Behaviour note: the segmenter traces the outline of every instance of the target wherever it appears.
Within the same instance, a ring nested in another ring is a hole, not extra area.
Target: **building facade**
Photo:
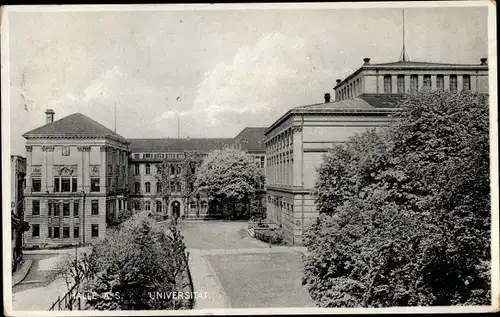
[[[204,158],[213,150],[237,145],[254,157],[255,163],[264,169],[265,163],[265,149],[262,143],[265,128],[247,128],[235,138],[191,139],[126,139],[83,114],[75,113],[54,122],[54,111],[48,109],[46,113],[46,125],[25,133],[27,154],[26,163],[26,186],[24,192],[24,216],[30,227],[24,238],[24,247],[42,247],[90,243],[103,237],[107,226],[113,224],[122,210],[151,210],[167,219],[174,215],[184,218],[202,218],[220,215],[221,207],[215,200],[193,194],[194,177],[187,177],[194,174]],[[160,166],[167,167],[169,180],[166,185],[162,183],[159,171]],[[168,187],[168,199],[163,198]]]
[[[12,270],[15,271],[18,264],[22,261],[23,257],[22,249],[23,245],[23,235],[25,230],[24,217],[24,191],[26,184],[25,180],[26,172],[26,158],[16,155],[11,155],[11,216],[12,224],[11,222],[12,262]]]
[[[338,79],[335,88],[335,101],[330,102],[330,94],[325,94],[325,103],[298,107],[291,109],[269,127],[265,132],[266,156],[267,160],[266,175],[266,192],[267,218],[284,228],[286,240],[293,244],[302,244],[302,235],[306,226],[314,221],[319,215],[311,193],[316,180],[316,172],[323,160],[322,156],[335,144],[343,143],[351,136],[371,128],[380,129],[386,127],[390,122],[390,115],[394,113],[404,93],[426,89],[436,90],[441,89],[459,92],[465,90],[480,92],[488,92],[488,67],[485,59],[481,59],[481,63],[476,65],[461,65],[409,62],[400,62],[370,65],[368,59],[364,59],[364,64],[355,72],[343,80]]]
[[[27,161],[25,200],[25,220],[30,224],[30,232],[25,234],[25,247],[44,247],[53,245],[86,243],[94,241],[104,236],[106,225],[106,218],[115,215],[118,210],[126,206],[126,189],[127,182],[129,141],[95,121],[81,114],[76,113],[54,122],[54,112],[48,109],[46,113],[47,120],[45,125],[22,135],[26,139]]]

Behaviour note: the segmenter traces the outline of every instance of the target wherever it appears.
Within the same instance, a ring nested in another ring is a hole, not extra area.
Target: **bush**
[[[271,244],[275,244],[277,245],[284,244],[284,233],[282,229],[258,229],[258,227],[255,231],[255,237],[260,240],[264,242],[269,243],[271,240]]]
[[[305,272],[303,280],[313,300],[321,307],[369,307],[451,305],[490,305],[490,223],[489,136],[488,99],[487,95],[471,93],[423,92],[418,94],[408,95],[402,103],[402,110],[395,118],[394,124],[384,132],[369,131],[351,138],[345,146],[336,148],[327,154],[319,170],[315,192],[320,215],[316,223],[306,230],[304,238],[308,252],[305,258]]]

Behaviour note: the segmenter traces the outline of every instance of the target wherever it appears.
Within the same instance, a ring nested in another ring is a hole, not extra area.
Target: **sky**
[[[292,107],[322,102],[325,93],[332,93],[336,78],[344,78],[362,65],[364,57],[370,57],[372,63],[397,61],[402,47],[402,8],[354,9],[301,9],[225,10],[191,10],[96,12],[9,12],[9,43],[11,134],[11,154],[25,155],[25,141],[22,134],[45,124],[45,109],[55,110],[55,121],[77,111],[114,130],[116,109],[116,132],[126,138],[177,138],[179,121],[180,137],[235,137],[244,127],[269,126]],[[479,58],[488,56],[487,39],[487,7],[469,7],[465,8],[405,8],[406,30],[406,48],[411,61],[458,63],[479,63]]]

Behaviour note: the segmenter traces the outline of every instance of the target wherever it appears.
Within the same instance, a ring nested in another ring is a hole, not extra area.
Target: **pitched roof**
[[[129,142],[124,138],[103,125],[80,113],[75,113],[58,120],[35,129],[23,134],[23,137],[27,138],[34,137],[60,137],[83,138],[108,138],[115,139],[128,144]]]
[[[249,151],[265,151],[265,145],[262,141],[265,137],[265,133],[266,127],[247,127],[241,131],[233,140],[231,145],[239,145],[243,149]]]
[[[180,139],[176,138],[156,139],[143,138],[139,139],[129,139],[130,143],[130,150],[133,152],[140,152],[185,151],[193,151],[208,152],[214,149],[221,149],[230,144],[233,139],[225,138],[198,138]]]

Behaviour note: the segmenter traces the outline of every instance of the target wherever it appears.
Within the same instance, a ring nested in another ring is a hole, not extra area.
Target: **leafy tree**
[[[305,235],[305,243],[309,252],[305,259],[305,273],[303,282],[318,305],[325,307],[368,307],[477,304],[486,305],[490,304],[490,212],[488,99],[486,95],[471,93],[457,93],[441,92],[421,92],[406,96],[392,126],[384,132],[369,131],[351,138],[346,145],[334,148],[326,157],[319,171],[315,192],[320,214],[317,223],[310,226]]]
[[[254,199],[255,194],[263,181],[264,177],[259,169],[254,163],[252,157],[244,151],[236,149],[225,149],[223,150],[215,150],[209,153],[208,157],[202,163],[196,174],[195,186],[198,191],[205,192],[210,196],[220,200],[227,207],[231,210],[233,217],[236,217],[236,202],[248,202]]]
[[[86,285],[87,290],[96,294],[95,298],[90,299],[86,303],[89,308],[100,310],[180,309],[188,307],[189,303],[172,297],[159,299],[153,295],[157,292],[183,292],[187,290],[184,288],[187,265],[185,254],[185,247],[181,235],[175,226],[171,225],[168,232],[153,219],[151,212],[140,212],[122,224],[118,230],[112,230],[108,231],[105,238],[94,246],[90,258],[92,278]]]

